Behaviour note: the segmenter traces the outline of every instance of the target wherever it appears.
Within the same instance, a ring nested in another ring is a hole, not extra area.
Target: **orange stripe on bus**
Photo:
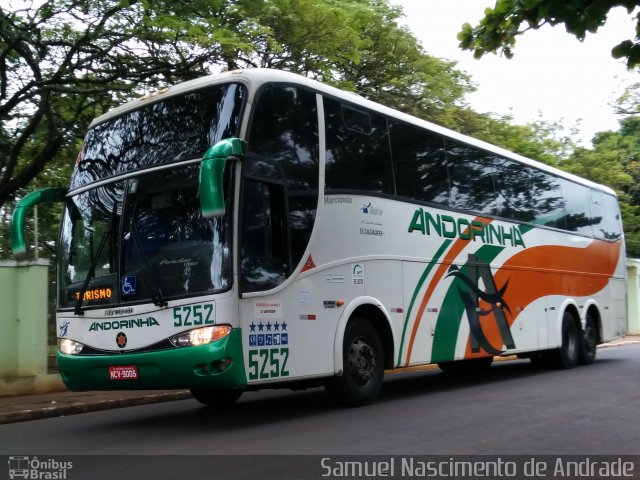
[[[616,268],[621,251],[621,242],[610,243],[599,240],[595,240],[585,248],[558,246],[541,246],[529,248],[516,254],[504,263],[494,276],[495,282],[498,288],[509,282],[504,298],[512,313],[506,315],[510,327],[521,311],[534,301],[545,296],[560,295],[571,297],[582,297],[592,295],[605,288]],[[491,344],[498,349],[502,349],[501,338],[494,316],[484,317],[488,320],[483,326],[483,332]],[[466,348],[465,359],[487,355],[483,352],[472,353],[469,339]],[[489,310],[490,306],[481,302],[480,308]]]

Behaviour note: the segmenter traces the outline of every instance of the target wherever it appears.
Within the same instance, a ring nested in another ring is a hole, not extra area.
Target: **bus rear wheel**
[[[327,383],[326,388],[330,395],[341,405],[353,407],[372,403],[377,397],[382,387],[384,372],[384,358],[383,347],[378,333],[370,323],[362,318],[355,318],[347,325],[343,342],[343,374],[333,378]]]
[[[589,365],[593,363],[596,357],[598,336],[596,322],[591,313],[588,313],[586,317],[585,327],[580,344],[580,347],[578,363],[584,365]]]
[[[205,405],[213,407],[227,407],[235,403],[239,399],[243,392],[243,390],[237,389],[191,389],[190,391],[194,399]]]

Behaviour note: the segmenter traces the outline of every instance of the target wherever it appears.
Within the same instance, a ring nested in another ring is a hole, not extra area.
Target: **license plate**
[[[137,366],[108,366],[109,376],[110,381],[134,380],[139,379]]]

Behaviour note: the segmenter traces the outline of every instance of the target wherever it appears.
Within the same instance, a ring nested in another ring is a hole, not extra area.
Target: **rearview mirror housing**
[[[238,138],[230,138],[221,141],[210,147],[204,155],[201,164],[199,178],[199,191],[202,215],[207,218],[224,216],[225,211],[223,185],[224,169],[227,161],[231,156],[240,159],[246,157],[247,147],[246,142]]]

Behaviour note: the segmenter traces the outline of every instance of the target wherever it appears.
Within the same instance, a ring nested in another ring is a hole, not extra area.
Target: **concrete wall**
[[[0,395],[19,393],[33,393],[43,389],[50,390],[49,385],[52,381],[58,386],[58,381],[47,374],[47,288],[49,261],[41,259],[33,261],[0,261]]]
[[[628,334],[640,334],[640,259],[633,259],[627,258],[627,274],[628,278],[627,289],[627,316]]]

